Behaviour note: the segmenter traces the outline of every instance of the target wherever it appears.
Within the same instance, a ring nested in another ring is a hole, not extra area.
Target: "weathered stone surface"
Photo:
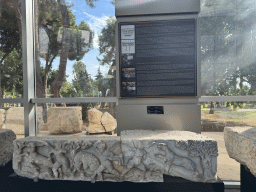
[[[146,168],[152,171],[159,171],[164,174],[174,176],[182,177],[189,180],[199,182],[216,182],[217,178],[216,174],[217,170],[217,162],[218,150],[216,141],[203,135],[187,131],[164,131],[156,130],[158,131],[142,130],[127,130],[121,132],[121,145],[124,158],[124,162],[127,162],[128,172],[131,167],[141,167],[141,171]]]
[[[110,114],[107,112],[105,112],[102,117],[101,120],[101,122],[103,126],[107,132],[114,131],[117,127],[117,122],[115,118]]]
[[[95,108],[91,108],[93,109],[88,110],[88,118],[89,124],[87,128],[87,131],[90,133],[95,133],[106,132],[106,131],[102,125],[101,122],[101,120],[103,113]]]
[[[24,107],[11,107],[13,108],[9,108],[6,113],[6,119],[5,123],[6,125],[6,129],[8,129],[13,130],[16,135],[24,135]],[[43,125],[43,121],[41,121],[42,117],[42,107],[37,107],[37,119],[38,119],[37,123],[37,127],[38,127],[40,131],[40,129]]]
[[[11,130],[5,129],[0,129],[0,166],[3,166],[8,163],[8,162],[12,160],[13,154],[13,142],[16,138],[16,137],[15,133]]]
[[[0,129],[3,128],[4,121],[5,111],[4,109],[0,109]]]
[[[139,170],[133,169],[131,173],[122,177],[119,176],[126,167],[123,163],[123,159],[120,144],[120,137],[114,136],[110,136],[108,137],[86,137],[82,138],[74,137],[27,137],[14,141],[14,151],[13,168],[16,173],[22,176],[32,178],[49,179],[72,180],[101,181],[135,181],[139,182],[141,181],[146,182],[163,181],[163,175],[158,173],[152,173],[149,171],[145,180]],[[157,175],[158,180],[154,179]]]
[[[35,109],[37,109],[37,132],[41,132],[40,131],[42,128],[44,124],[43,117],[43,107],[41,106],[39,106]]]
[[[20,139],[14,141],[14,150],[13,169],[19,175],[31,178],[71,180],[102,181],[114,181],[119,182],[123,181],[142,182],[163,182],[163,174],[181,177],[190,180],[200,182],[217,182],[216,174],[217,170],[217,142],[205,136],[186,131],[159,131],[133,130],[131,131],[122,131],[120,136],[98,137],[28,137]]]
[[[49,108],[47,112],[47,122],[46,126],[48,127],[48,131],[51,133],[55,134],[70,133],[75,133],[83,131],[81,130],[83,122],[82,121],[82,107],[52,107],[54,108]]]
[[[238,162],[242,164],[247,166],[252,174],[256,177],[256,128],[254,127],[225,127],[224,130],[224,139],[226,148],[229,156],[234,159]]]
[[[24,107],[11,107],[13,108],[9,108],[6,113],[6,118],[5,125],[6,123],[6,128],[11,130],[14,131],[15,134],[24,134]]]

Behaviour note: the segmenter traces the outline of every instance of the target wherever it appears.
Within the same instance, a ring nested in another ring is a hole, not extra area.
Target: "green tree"
[[[16,80],[20,78],[19,73],[17,73],[17,75],[12,73],[12,77],[11,81],[7,82],[8,80],[7,76],[10,76],[11,72],[20,67],[18,66],[21,62],[17,62],[17,66],[10,62],[18,59],[17,54],[21,52],[21,45],[20,41],[19,30],[16,17],[14,12],[13,11],[10,7],[10,3],[6,1],[0,1],[1,14],[0,21],[0,53],[1,51],[0,58],[0,92],[1,98],[3,98],[4,90],[4,89],[8,88],[9,90],[8,84],[12,87],[16,87],[16,91],[20,91],[19,86],[20,86],[18,82],[18,85]],[[11,70],[6,70],[9,68]],[[10,66],[7,65],[9,64]]]
[[[105,79],[100,70],[100,66],[98,69],[98,71],[95,77],[96,77],[95,82],[96,86],[97,84],[98,90],[99,91],[102,93],[102,97],[106,97],[106,94],[109,87],[108,81],[109,80]],[[105,106],[105,102],[102,102],[101,104],[101,108],[103,108]]]
[[[22,50],[21,48],[17,50],[15,48],[5,59],[1,69],[3,74],[1,79],[1,83],[2,89],[3,90],[6,92],[11,92],[19,95],[23,95],[23,72],[22,67],[23,69],[22,54]]]
[[[116,67],[115,56],[116,49],[115,42],[115,23],[116,21],[114,16],[110,16],[108,20],[107,21],[107,25],[101,31],[101,35],[99,35],[99,49],[100,53],[103,57],[103,59],[101,59],[97,57],[97,59],[100,63],[100,65],[112,65],[109,69],[108,74],[112,76],[114,78],[109,79],[108,83],[110,91],[109,92],[109,96],[114,97],[116,96],[116,70],[115,65]],[[109,103],[109,111],[115,118],[115,113],[116,103]],[[114,6],[114,1],[112,3]]]
[[[90,95],[90,94],[92,91],[92,84],[91,84],[89,75],[86,69],[86,64],[85,66],[84,62],[79,61],[75,63],[74,62],[73,69],[72,73],[74,74],[74,78],[72,81],[72,83],[76,92],[77,96],[78,97]]]

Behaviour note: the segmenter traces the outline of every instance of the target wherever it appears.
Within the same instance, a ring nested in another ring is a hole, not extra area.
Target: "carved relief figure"
[[[38,177],[40,173],[40,169],[39,165],[43,165],[45,167],[51,167],[51,169],[54,165],[53,164],[48,158],[38,154],[36,150],[36,144],[31,142],[27,146],[29,147],[29,151],[25,154],[27,157],[28,162],[29,162],[34,174],[35,178],[39,178]],[[49,173],[50,175],[52,174],[50,173]]]
[[[159,149],[165,151],[165,156],[160,155],[156,155],[160,158],[164,158],[165,162],[165,163],[170,165],[173,164],[179,166],[181,166],[189,170],[195,171],[195,166],[193,162],[189,159],[188,158],[175,155],[172,151],[169,150],[166,143],[159,143],[158,146]]]
[[[19,173],[21,170],[21,164],[23,160],[23,156],[28,155],[26,154],[22,154],[23,148],[25,147],[25,143],[24,141],[19,143],[18,142],[14,142],[14,154],[15,158],[13,158],[13,168],[17,170]]]
[[[129,155],[128,153],[129,159],[125,169],[122,171],[121,176],[122,177],[133,168],[135,167],[139,169],[144,172],[144,178],[145,174],[146,170],[147,170],[145,165],[144,165],[142,161],[145,159],[146,159],[146,152],[143,148],[140,141],[139,141],[138,145],[140,146],[136,147],[134,141],[132,141],[134,146],[135,147],[131,147],[131,146],[124,143],[121,143],[129,147],[131,152]]]
[[[97,168],[99,167],[100,163],[97,157],[94,155],[90,153],[88,153],[84,151],[80,151],[75,155],[73,163],[74,167],[74,169],[72,173],[75,174],[75,172],[80,170],[81,165],[83,165],[84,172],[84,177],[86,176],[85,173],[87,172],[85,172],[89,167],[89,171],[91,174],[96,171]]]
[[[115,144],[107,149],[106,143],[100,140],[99,139],[94,145],[95,150],[97,151],[99,155],[100,165],[91,177],[93,182],[96,175],[98,175],[99,179],[99,180],[103,180],[103,176],[102,173],[105,169],[106,170],[111,173],[118,176],[119,178],[120,173],[114,168],[111,161],[116,160],[118,160],[120,165],[121,159],[120,161],[120,157],[115,157],[113,152],[110,149],[117,144],[119,144],[119,142],[113,143]]]
[[[49,146],[51,150],[49,154],[54,154],[56,158],[56,162],[54,163],[52,171],[53,171],[55,178],[61,177],[63,176],[62,169],[64,169],[66,171],[71,173],[71,171],[69,161],[64,155],[63,153],[67,153],[67,151],[61,148],[61,143],[56,142],[55,144],[55,148],[52,147],[49,143],[45,142],[47,146]],[[49,161],[52,161],[50,157],[49,156]]]

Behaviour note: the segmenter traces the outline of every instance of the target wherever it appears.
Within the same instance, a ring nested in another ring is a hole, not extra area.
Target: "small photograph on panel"
[[[124,97],[135,96],[136,94],[136,89],[135,82],[122,82],[122,94],[120,94]]]
[[[134,56],[135,58],[134,54],[122,54],[121,59],[122,59],[122,63],[121,64],[123,68],[131,68],[135,67]]]
[[[127,81],[132,82],[130,81],[135,81],[135,68],[123,68],[122,71],[122,77],[123,81]]]

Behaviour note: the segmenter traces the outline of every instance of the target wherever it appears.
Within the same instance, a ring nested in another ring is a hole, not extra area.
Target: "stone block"
[[[82,131],[82,123],[83,125],[82,116],[82,107],[52,107],[54,108],[49,108],[47,112],[47,122],[46,126],[48,127],[48,131],[53,134],[73,133],[77,133]]]
[[[90,133],[97,133],[106,132],[106,131],[101,123],[101,120],[103,113],[95,108],[91,108],[93,109],[88,110],[88,118],[89,124],[87,128],[87,131]]]
[[[14,141],[13,168],[18,175],[36,179],[63,180],[82,180],[95,182],[96,181],[109,181],[120,182],[124,181],[139,182],[163,182],[163,174],[174,176],[182,177],[189,180],[199,182],[217,182],[216,171],[217,173],[217,142],[205,136],[187,131],[159,131],[133,130],[131,131],[122,131],[120,136],[96,137],[28,137],[20,139]]]
[[[13,142],[16,138],[16,137],[15,133],[11,130],[5,129],[0,129],[0,166],[4,166],[6,164],[10,161],[12,160],[14,148],[13,150]]]
[[[238,162],[248,167],[251,173],[256,177],[256,128],[254,127],[225,127],[224,130],[224,138],[226,149],[228,153],[229,157],[234,159]]]
[[[115,118],[110,114],[107,112],[105,112],[102,117],[101,120],[101,122],[103,126],[107,132],[114,131],[117,127],[117,122]]]
[[[24,107],[11,107],[13,108],[9,108],[6,113],[6,119],[5,123],[6,125],[6,129],[10,129],[10,130],[14,131],[14,133],[18,135],[21,134],[21,135],[24,134]]]
[[[24,107],[11,107],[13,108],[9,108],[6,113],[6,119],[5,123],[6,125],[6,129],[8,129],[13,130],[16,135],[24,135]],[[42,107],[37,107],[37,120],[38,118],[37,125],[39,131],[43,125],[43,121],[41,121],[42,117]]]

